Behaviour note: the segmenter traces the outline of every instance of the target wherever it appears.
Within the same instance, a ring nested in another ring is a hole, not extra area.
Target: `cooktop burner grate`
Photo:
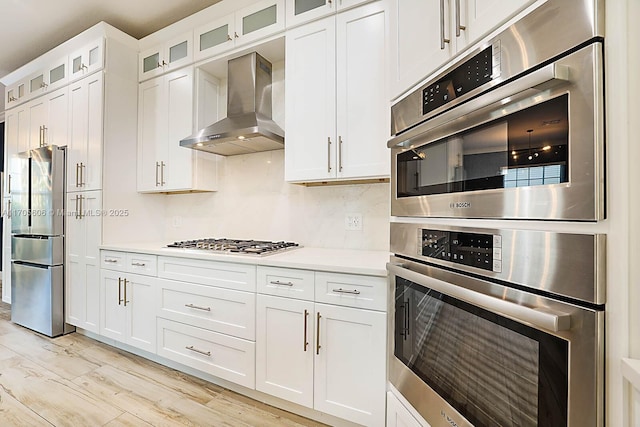
[[[286,250],[294,249],[299,247],[299,243],[280,241],[238,240],[234,239],[218,238],[207,238],[194,240],[178,241],[167,245],[168,248],[191,249],[201,250],[224,253],[260,255],[268,255]]]

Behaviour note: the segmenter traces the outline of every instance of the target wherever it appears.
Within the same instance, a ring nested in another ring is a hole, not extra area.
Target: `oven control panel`
[[[422,93],[422,114],[424,115],[483,85],[500,75],[500,43],[498,39],[493,45],[488,47],[462,64],[457,67],[435,82],[423,88]]]
[[[442,260],[495,272],[502,272],[502,237],[498,235],[427,229],[420,229],[421,241],[419,248],[421,256]]]

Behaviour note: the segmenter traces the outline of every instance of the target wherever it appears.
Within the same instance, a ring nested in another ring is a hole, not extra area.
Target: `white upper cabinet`
[[[194,54],[194,58],[196,61],[214,56],[235,47],[235,14],[230,14],[218,19],[196,29],[194,33],[194,40],[196,48]]]
[[[5,91],[5,109],[8,110],[26,101],[27,97],[26,98],[27,79],[23,79],[12,85],[8,86]]]
[[[260,39],[277,32],[284,30],[285,8],[284,0],[262,0],[235,12],[235,28],[234,37],[236,40],[236,45],[249,43]]]
[[[213,154],[203,153],[180,146],[180,140],[192,134],[194,127],[194,67],[187,67],[139,84],[138,123],[138,168],[137,187],[139,192],[214,191],[216,187],[216,158]]]
[[[104,89],[102,73],[98,73],[69,85],[69,105],[70,127],[67,158],[67,191],[70,192],[102,189],[103,111]]]
[[[194,33],[195,52],[193,58],[197,61],[215,56],[221,53],[266,37],[284,30],[285,9],[284,0],[262,0],[228,15],[222,17],[196,29]]]
[[[70,54],[68,68],[70,81],[76,80],[92,73],[102,68],[104,63],[104,38],[98,38],[90,43],[88,43],[82,48]]]
[[[287,121],[285,156],[285,180],[292,182],[308,182],[334,180],[363,180],[389,177],[388,149],[385,144],[389,134],[388,108],[385,37],[387,28],[387,15],[384,2],[380,1],[346,11],[288,31],[286,39],[286,67],[287,85],[285,105]]]
[[[142,81],[179,68],[193,62],[193,32],[189,31],[162,44],[142,51],[139,55],[139,80]]]
[[[300,181],[316,179],[329,179],[335,177],[336,152],[335,147],[336,122],[335,39],[335,18],[331,17],[288,31],[286,38],[285,72],[287,77],[285,96],[285,114],[287,118],[285,160],[285,181]]]
[[[287,28],[291,27],[332,14],[336,11],[336,4],[337,0],[287,0],[286,9],[286,16]]]
[[[395,98],[426,77],[458,52],[476,41],[537,0],[391,0],[390,45],[391,60],[390,81],[391,99]]]
[[[356,6],[372,0],[287,0],[286,9],[286,23],[288,28],[329,15],[338,11]]]
[[[25,100],[37,97],[45,93],[56,89],[63,86],[68,82],[67,67],[67,56],[64,57],[50,63],[44,68],[33,74],[27,79]]]

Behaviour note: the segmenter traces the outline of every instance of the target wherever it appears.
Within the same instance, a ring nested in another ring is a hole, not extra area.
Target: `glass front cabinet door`
[[[147,79],[181,67],[190,64],[193,58],[193,32],[190,31],[182,35],[166,42],[143,51],[139,55],[139,80],[142,81]]]
[[[70,82],[76,80],[92,73],[97,70],[102,69],[103,65],[104,47],[104,38],[99,38],[72,53],[69,57],[68,70]]]

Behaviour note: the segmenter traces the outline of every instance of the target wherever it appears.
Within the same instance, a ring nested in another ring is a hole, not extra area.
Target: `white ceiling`
[[[104,21],[139,39],[221,0],[0,0],[0,77],[4,76],[79,33],[99,22]],[[0,112],[4,111],[4,96],[0,96]],[[5,89],[0,84],[0,94]]]

